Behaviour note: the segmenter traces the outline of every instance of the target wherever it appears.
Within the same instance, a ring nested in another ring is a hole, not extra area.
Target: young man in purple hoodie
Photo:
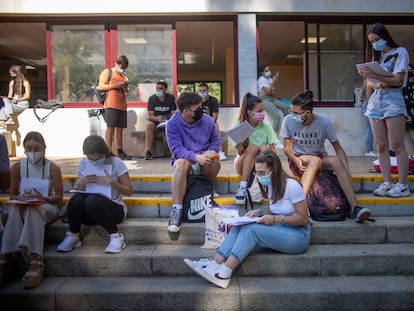
[[[202,100],[200,96],[194,93],[183,92],[177,100],[177,110],[167,123],[166,128],[166,137],[171,153],[171,163],[173,167],[172,186],[172,194],[173,204],[168,227],[169,233],[175,234],[179,234],[180,228],[183,205],[183,201],[187,185],[187,177],[192,170],[204,176],[213,183],[221,167],[218,155],[221,147],[221,138],[214,121],[212,117],[203,113]]]

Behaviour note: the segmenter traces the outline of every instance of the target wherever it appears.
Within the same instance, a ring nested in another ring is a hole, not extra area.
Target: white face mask
[[[43,158],[43,153],[41,152],[25,152],[27,158],[29,162],[33,165],[38,165],[41,161]]]

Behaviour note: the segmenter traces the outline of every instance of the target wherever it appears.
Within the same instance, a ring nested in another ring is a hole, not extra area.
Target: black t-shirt
[[[218,113],[219,110],[218,101],[215,97],[209,96],[208,95],[208,100],[202,103],[203,107],[203,112],[211,116],[214,114],[212,113]]]
[[[163,102],[161,102],[157,96],[155,94],[149,97],[148,102],[148,111],[154,111],[154,115],[157,116],[161,115],[165,117],[163,118],[167,120],[171,117],[171,111],[175,111],[176,109],[176,105],[174,96],[168,93],[165,93],[165,97]]]

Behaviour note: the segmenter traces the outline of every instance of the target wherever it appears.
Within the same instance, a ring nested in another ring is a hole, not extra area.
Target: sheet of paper
[[[160,123],[155,127],[160,128],[161,128],[165,127],[168,121],[167,120]]]
[[[224,223],[235,226],[245,225],[246,224],[258,222],[256,221],[261,217],[257,217],[239,216],[241,217],[236,217],[224,218],[223,221]]]
[[[85,185],[85,190],[82,191],[78,190],[70,190],[70,192],[86,193],[93,194],[99,194],[103,195],[108,198],[111,199],[111,187],[108,185],[104,185],[93,183],[89,183]],[[112,176],[112,165],[110,164],[98,165],[94,165],[88,162],[87,162],[85,174],[86,175],[106,176],[107,173],[110,176]]]
[[[381,67],[379,63],[375,61],[371,62],[364,63],[358,64],[356,64],[357,69],[362,69],[362,71],[365,67],[372,71],[374,73],[380,76],[392,76],[392,73],[391,73],[387,71],[382,67]],[[379,82],[378,80],[370,78],[367,79],[375,83]]]
[[[30,199],[25,201],[15,200],[11,200],[7,201],[7,203],[12,204],[23,205],[27,205],[36,206],[44,203],[45,201],[37,199]]]
[[[26,192],[26,193],[30,193],[35,194],[33,193],[39,192],[42,196],[47,197],[49,194],[49,180],[47,179],[27,178],[22,178],[20,182],[19,189],[19,193],[22,194]]]
[[[247,120],[244,120],[239,126],[228,131],[227,130],[227,135],[233,140],[236,145],[243,142],[253,133],[254,129]]]

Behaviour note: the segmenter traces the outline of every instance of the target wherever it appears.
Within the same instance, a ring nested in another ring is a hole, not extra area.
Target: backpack
[[[318,172],[307,197],[308,208],[310,212],[310,216],[313,220],[320,221],[344,221],[349,211],[349,205],[343,191],[340,186],[336,175],[331,171],[326,170]]]
[[[59,101],[55,99],[53,99],[46,101],[39,99],[38,99],[36,103],[33,107],[33,111],[35,115],[39,122],[44,123],[50,115],[52,113],[57,109],[62,108],[64,107],[62,102]],[[48,114],[43,117],[39,116],[36,111],[39,108],[45,109],[49,109],[51,110]]]
[[[201,175],[189,175],[187,181],[187,189],[184,197],[183,204],[182,220],[185,222],[204,222],[206,213],[205,208],[208,207],[217,206],[213,199],[213,183],[203,176]]]
[[[99,88],[99,77],[98,77],[94,90],[95,90],[95,94],[98,100],[101,105],[104,105],[106,99],[107,93],[107,91],[100,91]],[[111,79],[112,74],[112,70],[111,68],[107,68],[108,72],[108,77],[106,83],[107,84],[109,84],[109,82]]]

